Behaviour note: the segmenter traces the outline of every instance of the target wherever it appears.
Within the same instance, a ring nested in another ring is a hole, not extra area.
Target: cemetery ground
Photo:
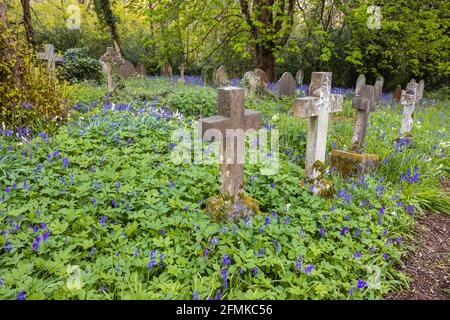
[[[258,164],[245,166],[245,193],[259,202],[261,213],[252,218],[233,223],[224,221],[216,223],[205,212],[206,199],[219,194],[219,173],[217,165],[185,163],[174,164],[171,157],[179,142],[172,139],[172,132],[182,127],[193,131],[199,118],[217,114],[217,89],[200,86],[200,79],[188,77],[186,83],[161,79],[145,79],[137,77],[129,80],[111,97],[103,97],[107,87],[88,83],[69,86],[75,102],[70,121],[50,134],[43,132],[17,132],[17,128],[2,128],[0,167],[0,220],[2,224],[0,278],[0,298],[5,299],[368,299],[423,297],[448,299],[448,257],[449,203],[448,180],[450,169],[450,116],[449,101],[424,98],[417,107],[412,138],[398,139],[403,108],[385,96],[378,111],[371,113],[364,151],[380,155],[380,166],[374,175],[345,179],[331,171],[326,176],[333,184],[333,194],[321,197],[312,194],[311,185],[304,183],[307,120],[288,116],[293,107],[293,99],[271,97],[246,97],[245,107],[263,112],[263,130],[270,132],[277,128],[280,134],[280,154],[279,171],[274,175],[262,175]],[[349,92],[344,99],[343,111],[330,114],[327,154],[335,149],[346,150],[351,146],[354,113]]]

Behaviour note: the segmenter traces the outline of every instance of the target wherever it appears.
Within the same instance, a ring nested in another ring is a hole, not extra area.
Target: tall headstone
[[[393,100],[398,103],[400,102],[401,97],[402,93],[402,89],[401,85],[398,85],[395,91],[394,92],[393,96]]]
[[[255,130],[259,129],[262,123],[262,116],[261,112],[244,109],[244,89],[235,87],[225,87],[218,90],[218,115],[203,119],[201,123],[202,137],[207,140],[214,137],[214,141],[219,141],[223,144],[220,150],[220,179],[221,183],[220,190],[220,196],[208,200],[208,211],[217,219],[224,215],[226,219],[233,221],[253,215],[258,209],[257,203],[253,200],[244,196],[244,163],[245,131],[251,129]]]
[[[135,66],[129,61],[125,59],[123,59],[123,64],[121,64],[120,69],[120,76],[125,80],[137,74],[137,72]]]
[[[113,92],[115,88],[116,84],[116,75],[119,71],[120,65],[124,62],[119,52],[118,52],[111,47],[108,47],[107,50],[103,56],[99,60],[106,64],[107,89],[109,94]]]
[[[374,86],[368,85],[362,85],[358,94],[352,100],[352,107],[356,109],[356,114],[354,126],[354,130],[352,140],[352,150],[350,151],[333,150],[331,157],[331,163],[332,167],[338,170],[343,176],[347,176],[365,174],[372,172],[378,167],[379,159],[378,155],[364,153],[363,150],[366,134],[369,123],[369,113],[375,111],[382,94],[382,80],[377,80]]]
[[[366,82],[366,78],[364,74],[360,74],[357,80],[355,90],[355,95],[358,95],[360,90],[361,90],[362,86],[365,85]]]
[[[172,77],[172,66],[168,63],[166,63],[162,66],[161,71],[161,75],[165,77]]]
[[[267,87],[270,81],[270,79],[266,72],[260,69],[256,68],[253,72],[258,77],[260,82],[262,83]]]
[[[409,83],[407,84],[406,89],[402,93],[400,103],[404,106],[403,113],[401,129],[401,135],[404,136],[410,134],[412,130],[413,124],[413,116],[415,109],[416,105],[420,100],[423,94],[424,82],[422,82],[422,86],[420,89],[420,85],[416,83],[414,79]]]
[[[217,70],[214,75],[214,83],[218,86],[224,86],[228,84],[229,82],[229,81],[225,66],[223,65],[221,65]]]
[[[285,72],[279,80],[276,85],[276,94],[279,96],[295,97],[296,86],[296,83],[294,78],[291,73],[287,72]]]
[[[6,11],[7,9],[6,4],[2,2],[1,4],[0,2],[0,21],[3,21],[5,24],[7,20],[6,19]]]
[[[418,97],[419,101],[422,99],[424,91],[425,84],[424,80],[420,80],[419,82],[418,91]]]
[[[214,79],[215,69],[213,66],[207,65],[205,66],[204,66],[201,72],[201,77],[204,84],[204,85],[209,86],[213,86],[214,84]]]
[[[296,73],[296,77],[295,78],[298,86],[301,86],[303,84],[304,74],[304,73],[302,69],[301,69]]]
[[[147,70],[144,64],[143,63],[139,63],[136,67],[136,71],[139,75],[143,77],[147,77]]]
[[[42,60],[46,60],[48,65],[48,67],[47,67],[49,71],[53,71],[55,70],[56,62],[63,62],[63,56],[61,55],[55,54],[53,44],[45,44],[44,48],[44,52],[39,52],[38,54],[38,58]]]
[[[182,64],[181,64],[179,68],[180,74],[180,81],[183,81],[184,83],[185,79],[185,67],[184,63]]]
[[[294,117],[308,118],[309,122],[307,138],[307,145],[305,174],[308,179],[314,179],[319,176],[319,172],[314,169],[314,164],[318,161],[325,163],[329,117],[329,113],[342,111],[343,101],[343,95],[339,94],[331,94],[331,88],[332,72],[313,72],[309,89],[309,96],[295,99],[294,112]]]

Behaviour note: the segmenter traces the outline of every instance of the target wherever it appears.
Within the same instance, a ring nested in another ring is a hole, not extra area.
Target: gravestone
[[[124,62],[119,52],[115,51],[112,47],[108,47],[107,50],[103,56],[101,56],[100,61],[104,63],[106,67],[107,86],[108,94],[110,94],[114,91],[116,84],[116,76],[119,71],[120,67]]]
[[[343,95],[339,94],[331,94],[331,88],[332,72],[313,72],[309,89],[309,96],[295,99],[294,110],[294,117],[309,118],[307,141],[305,176],[309,179],[314,179],[319,176],[319,172],[314,169],[314,164],[318,161],[325,163],[327,140],[327,136],[329,117],[329,113],[342,111],[343,101]]]
[[[204,67],[203,68],[201,72],[201,77],[204,84],[204,85],[209,86],[215,85],[214,84],[214,80],[215,68],[212,66],[208,65]]]
[[[249,71],[245,73],[242,81],[245,92],[245,95],[252,96],[260,96],[264,95],[267,91],[267,86],[261,79],[254,71]]]
[[[419,102],[421,100],[423,96],[425,83],[424,80],[420,80],[422,81],[419,81],[418,92],[418,98]]]
[[[214,137],[214,141],[219,141],[222,145],[220,149],[220,179],[221,183],[219,196],[207,200],[207,210],[217,221],[224,217],[228,220],[234,221],[251,216],[260,210],[256,201],[248,197],[244,196],[244,161],[245,131],[259,129],[262,123],[262,116],[261,112],[244,109],[244,89],[235,87],[223,87],[218,90],[218,115],[201,120],[202,137],[206,140],[210,139]]]
[[[279,96],[295,97],[296,86],[296,83],[294,78],[291,73],[287,72],[285,72],[277,83],[276,86],[276,94]]]
[[[355,95],[358,95],[360,90],[362,87],[366,82],[366,78],[364,74],[360,74],[357,80],[355,90]]]
[[[368,85],[364,85],[359,89],[359,94],[352,99],[352,107],[357,110],[354,125],[354,130],[352,140],[352,147],[351,151],[347,151],[333,150],[331,157],[331,165],[336,169],[344,176],[358,175],[365,174],[372,172],[378,167],[379,159],[378,155],[372,154],[367,154],[363,152],[364,143],[367,130],[369,123],[369,113],[375,111],[382,94],[382,80],[377,80],[374,86]]]
[[[127,79],[135,75],[136,75],[137,72],[135,66],[129,61],[125,59],[123,59],[123,64],[120,65],[120,74],[121,78],[126,80]]]
[[[226,69],[224,65],[221,65],[214,75],[214,81],[215,85],[220,86],[224,86],[228,84],[229,82],[228,75],[227,77]]]
[[[161,71],[161,75],[165,77],[172,77],[172,66],[168,63],[166,63],[162,66]]]
[[[303,84],[304,74],[303,70],[300,69],[296,74],[296,77],[295,78],[298,86],[301,86]]]
[[[44,52],[39,52],[38,54],[38,58],[42,60],[46,60],[48,65],[48,68],[47,66],[48,71],[54,71],[55,69],[56,62],[63,62],[63,56],[61,55],[55,54],[54,50],[54,46],[51,44],[45,44],[44,48]]]
[[[136,71],[139,75],[143,77],[147,77],[147,70],[144,64],[143,63],[139,63],[136,67]]]
[[[422,88],[420,88],[420,85],[416,83],[414,79],[409,83],[407,84],[406,89],[402,93],[401,97],[400,102],[403,106],[403,113],[401,129],[401,136],[409,135],[411,133],[413,125],[413,117],[415,109],[416,104],[420,101],[421,95],[423,94],[424,82],[422,82]]]
[[[3,3],[0,3],[0,20],[4,22],[6,24],[7,19],[6,18],[6,12],[7,8],[5,3],[1,2]]]
[[[253,72],[254,72],[257,77],[258,77],[259,81],[267,87],[267,86],[270,81],[270,79],[266,72],[260,69],[256,68]]]
[[[183,64],[181,64],[179,68],[180,74],[180,78],[179,80],[183,82],[185,81],[185,65]]]
[[[393,95],[393,100],[398,103],[400,102],[401,97],[402,93],[402,89],[401,85],[398,85]]]

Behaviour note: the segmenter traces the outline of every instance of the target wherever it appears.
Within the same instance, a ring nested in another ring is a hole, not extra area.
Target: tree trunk
[[[268,48],[265,48],[261,46],[258,51],[258,48],[257,51],[257,64],[258,68],[266,72],[268,76],[271,81],[277,81],[277,79],[275,69],[275,58],[274,54],[272,50]]]
[[[30,0],[21,0],[23,11],[23,21],[25,28],[27,41],[30,46],[34,46],[34,30],[32,24],[31,13]]]

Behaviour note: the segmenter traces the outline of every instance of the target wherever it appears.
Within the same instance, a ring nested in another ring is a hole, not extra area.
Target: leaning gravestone
[[[332,150],[331,161],[331,165],[336,169],[344,176],[367,174],[373,171],[378,167],[379,159],[378,155],[372,154],[367,154],[363,152],[363,148],[366,134],[369,123],[369,113],[375,111],[382,94],[382,82],[380,80],[376,82],[374,86],[364,85],[359,89],[359,94],[352,99],[352,107],[357,110],[352,141],[352,150],[348,152],[337,150]]]
[[[261,79],[256,73],[252,71],[247,71],[244,75],[242,82],[245,91],[245,95],[252,96],[260,96],[264,95],[267,91],[267,86],[265,82],[261,81]]]
[[[123,64],[121,64],[120,69],[120,76],[125,80],[131,77],[137,73],[136,70],[136,69],[133,64],[129,61],[125,59],[123,59]]]
[[[110,94],[114,91],[116,84],[116,79],[119,72],[120,67],[124,62],[119,52],[115,51],[112,47],[108,47],[105,53],[100,59],[106,66],[106,71],[108,94]]]
[[[295,97],[296,86],[296,83],[294,78],[291,73],[287,72],[285,72],[277,83],[276,86],[276,94],[279,96]]]
[[[413,116],[415,109],[416,105],[422,97],[424,88],[424,82],[422,79],[418,85],[414,79],[406,86],[406,90],[402,92],[400,103],[404,106],[403,113],[401,129],[401,135],[404,136],[408,135],[411,133],[413,125]]]
[[[136,72],[141,76],[146,77],[147,75],[147,70],[144,64],[143,63],[139,63],[136,67]]]
[[[172,66],[168,63],[166,63],[162,66],[161,71],[161,75],[164,77],[172,77]]]
[[[229,82],[228,75],[227,77],[226,69],[224,65],[221,65],[214,75],[214,81],[215,85],[220,86],[224,86],[228,84]]]
[[[267,87],[267,86],[270,81],[270,79],[267,73],[264,71],[260,69],[257,68],[253,71],[255,74],[259,79],[259,81]]]
[[[364,74],[360,74],[357,80],[355,90],[355,94],[358,95],[361,88],[365,85],[366,81],[366,78]]]
[[[402,92],[402,86],[400,85],[398,85],[393,95],[393,100],[398,103],[399,103],[401,98]]]
[[[307,179],[315,179],[319,176],[319,172],[314,169],[314,164],[318,161],[325,163],[329,114],[330,113],[342,111],[343,101],[343,95],[339,94],[331,94],[331,88],[332,72],[313,72],[311,78],[311,83],[309,89],[309,96],[295,99],[294,110],[294,117],[308,118],[309,122],[307,138],[307,142],[305,175]]]
[[[296,74],[296,77],[295,78],[298,86],[301,86],[303,84],[304,74],[303,70],[300,69]]]
[[[244,161],[245,131],[259,129],[262,123],[262,113],[257,111],[244,109],[244,89],[235,87],[223,87],[218,90],[218,115],[201,120],[202,139],[211,140],[214,136],[214,141],[218,141],[222,143],[220,150],[220,178],[221,184],[219,196],[207,200],[207,210],[214,218],[217,221],[223,218],[235,222],[243,218],[249,217],[255,214],[259,211],[258,203],[254,200],[244,195]],[[236,137],[237,143],[234,142]]]
[[[208,66],[203,67],[202,71],[201,72],[201,77],[204,84],[204,85],[209,86],[215,85],[214,84],[214,80],[215,68],[212,66],[206,65]]]
[[[44,52],[39,52],[38,54],[38,58],[42,60],[46,60],[48,65],[47,69],[49,70],[47,71],[54,71],[55,69],[56,62],[63,62],[63,56],[61,55],[55,54],[53,44],[45,44],[44,48]]]
[[[183,82],[185,81],[185,65],[183,64],[181,64],[179,68],[180,74],[180,78],[179,80]]]

